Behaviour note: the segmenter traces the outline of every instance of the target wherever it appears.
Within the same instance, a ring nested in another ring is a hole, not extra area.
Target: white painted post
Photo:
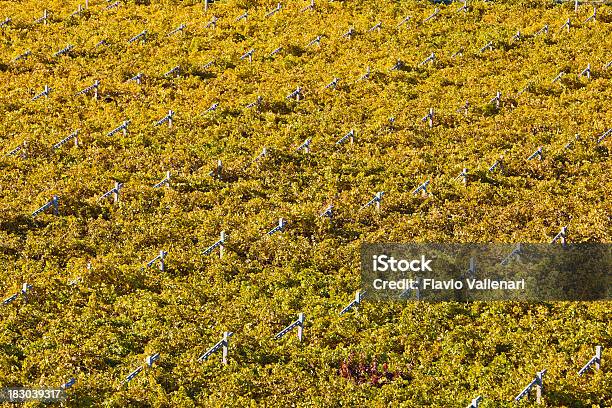
[[[88,9],[89,5],[89,0],[85,0],[85,9]]]
[[[482,396],[478,396],[472,400],[470,404],[467,408],[479,408],[479,405],[482,400]]]
[[[578,0],[576,0],[574,1],[575,5],[575,13],[579,12],[578,11],[579,4]]]
[[[153,355],[147,356],[145,361],[148,366],[151,367],[152,367],[153,363],[159,359],[159,353],[154,353]]]
[[[167,252],[163,250],[160,250],[159,257],[159,269],[160,271],[164,271],[165,267],[165,264],[164,259],[167,254]]]
[[[561,234],[560,239],[562,246],[565,246],[566,244],[567,226],[563,226],[561,230]]]
[[[204,0],[204,11],[206,14],[208,7],[208,0]]]
[[[596,353],[595,355],[596,359],[595,363],[595,367],[598,371],[601,367],[602,348],[602,347],[603,346],[600,345],[596,346]]]
[[[545,370],[542,371],[537,373],[536,376],[537,380],[536,387],[536,401],[539,405],[542,401],[542,397],[544,390],[543,378],[545,371]]]
[[[219,255],[220,259],[223,257],[224,253],[224,245],[226,237],[225,231],[221,231],[220,236],[220,248]]]
[[[220,181],[222,178],[222,160],[220,159],[218,159],[217,166],[217,176]]]
[[[53,214],[57,216],[58,214],[59,216],[59,207],[58,209],[59,204],[59,200],[57,196],[58,195],[54,195],[51,200],[53,207]]]
[[[588,63],[587,68],[587,78],[590,79],[591,77],[591,65],[592,64]]]
[[[298,327],[297,336],[299,341],[301,342],[303,338],[304,318],[304,313],[299,313],[298,316]]]
[[[121,187],[121,183],[117,182],[115,182],[115,186],[114,188],[113,195],[114,203],[117,203],[119,200],[119,191]]]
[[[223,341],[222,346],[223,344],[222,355],[222,362],[227,365],[227,361],[229,342],[229,336],[230,336],[229,332],[224,332],[223,337]]]
[[[48,12],[45,8],[43,15],[44,22],[45,26],[48,22]]]
[[[22,288],[21,292],[25,303],[27,300],[27,293],[30,288],[31,290],[31,285],[30,285],[26,282],[24,282],[22,286]]]

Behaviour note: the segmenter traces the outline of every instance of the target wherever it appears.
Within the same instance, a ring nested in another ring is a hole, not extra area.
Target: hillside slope
[[[378,303],[364,301],[357,313],[337,316],[359,287],[359,247],[364,242],[548,242],[567,224],[571,242],[611,242],[611,230],[610,134],[598,141],[612,126],[612,6],[599,7],[595,21],[584,22],[594,11],[589,7],[529,1],[471,2],[465,13],[458,4],[440,5],[419,1],[317,2],[314,9],[301,11],[309,4],[291,0],[271,15],[275,2],[217,1],[204,12],[202,2],[173,0],[124,2],[89,1],[89,8],[69,18],[79,3],[50,2],[48,24],[34,22],[45,10],[39,1],[0,1],[1,40],[0,53],[0,292],[7,298],[29,283],[28,294],[0,307],[0,386],[58,386],[75,377],[66,406],[433,406],[466,406],[477,394],[484,397],[481,407],[514,406],[512,400],[539,370],[546,368],[545,407],[612,407],[610,360],[612,344],[611,303]],[[226,367],[217,353],[203,363],[196,359],[222,338],[223,331],[232,331]],[[604,346],[604,369],[579,378],[575,373],[591,358],[595,344]],[[303,343],[292,333],[277,341],[272,337],[302,312],[306,315]],[[123,387],[121,382],[153,352],[161,358]],[[218,240],[221,230],[228,234],[223,257],[202,252]],[[144,265],[162,251],[167,251],[164,270]],[[100,197],[117,183],[123,183],[118,202]],[[30,215],[57,194],[58,216],[50,208],[34,216]],[[363,205],[384,190],[380,212]],[[71,140],[56,149],[52,146],[78,129],[78,147]],[[154,124],[173,110],[172,127]],[[424,181],[431,180],[426,195],[412,193]],[[74,96],[99,80],[98,92]],[[287,222],[282,231],[268,236],[281,217]],[[337,142],[353,129],[354,141]],[[526,160],[541,146],[541,159]],[[126,131],[110,132],[129,119]],[[333,218],[320,216],[332,204]],[[287,98],[299,86],[301,98]],[[154,188],[169,173],[168,185]],[[433,121],[422,120],[433,108]],[[466,168],[466,183],[457,177]],[[310,138],[309,151],[299,148]],[[128,81],[142,72],[142,81]],[[488,170],[499,159],[503,166]]]

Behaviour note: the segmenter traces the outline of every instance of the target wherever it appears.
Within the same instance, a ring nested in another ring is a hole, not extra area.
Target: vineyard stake
[[[492,41],[490,41],[482,47],[479,51],[479,53],[484,53],[487,49],[492,50],[493,50],[493,45]]]
[[[221,231],[220,235],[220,239],[210,246],[203,251],[203,255],[208,255],[213,252],[212,251],[218,247],[219,247],[219,257],[223,259],[226,238],[226,234],[225,231]]]
[[[186,27],[186,25],[182,23],[178,26],[178,27],[170,31],[167,35],[169,37],[179,32],[182,32]]]
[[[561,244],[564,248],[566,246],[566,242],[567,236],[568,227],[564,225],[561,229],[555,236],[552,240],[551,243],[555,243],[559,240]]]
[[[439,8],[436,8],[432,14],[423,20],[423,23],[425,23],[429,21],[438,15],[438,14],[440,10]]]
[[[407,16],[401,20],[397,25],[396,27],[398,28],[404,24],[408,23],[412,17],[413,16]]]
[[[434,61],[436,57],[434,52],[432,52],[429,56],[419,63],[418,66],[421,66],[429,62],[433,62]]]
[[[175,76],[180,76],[180,66],[175,66],[165,73],[162,75],[165,77],[169,77],[175,74],[177,75]]]
[[[254,52],[254,49],[251,49],[248,51],[240,57],[240,60],[244,60],[244,59],[248,58],[250,64],[252,61],[252,56]]]
[[[74,49],[74,45],[68,44],[65,48],[61,49],[53,54],[53,57],[58,57],[67,54]]]
[[[61,389],[65,390],[70,388],[76,383],[76,379],[72,377],[65,383],[60,386]]]
[[[329,84],[325,85],[324,89],[328,89],[331,88],[336,89],[339,79],[340,78],[333,78],[333,79]]]
[[[480,396],[475,397],[477,398],[472,399],[471,403],[470,404],[467,408],[478,408],[481,401],[482,401],[482,397]]]
[[[467,184],[467,178],[468,174],[467,172],[467,168],[463,168],[463,169],[460,173],[455,179],[461,179],[461,180],[464,185]]]
[[[528,161],[532,160],[537,157],[539,161],[543,160],[543,155],[542,146],[541,146],[536,149],[527,159]]]
[[[120,191],[123,186],[123,183],[115,182],[115,186],[110,190],[108,191],[98,198],[98,202],[105,198],[110,196],[111,194],[113,197],[113,202],[116,203],[119,201],[119,195]]]
[[[207,360],[212,354],[222,348],[222,363],[227,365],[227,361],[229,344],[229,339],[233,334],[233,332],[229,332],[225,331],[223,335],[222,339],[198,358],[198,361],[201,362]]]
[[[38,94],[35,95],[31,100],[31,101],[35,101],[43,97],[48,98],[50,91],[51,93],[52,88],[51,88],[47,85],[45,85],[43,91]]]
[[[168,128],[171,128],[173,123],[173,117],[175,113],[173,110],[169,110],[167,115],[162,118],[154,123],[154,126],[159,126],[167,122],[168,124]]]
[[[500,91],[497,91],[496,96],[492,98],[489,102],[490,103],[495,103],[496,109],[498,109],[500,108],[501,100],[501,95],[502,95]]]
[[[78,135],[81,129],[77,129],[66,137],[58,142],[51,147],[55,150],[56,150],[62,146],[66,143],[71,140],[74,140],[74,147],[78,147],[79,144],[78,139]]]
[[[127,136],[127,129],[131,121],[130,119],[126,120],[120,125],[114,129],[107,133],[107,136],[112,136],[121,131],[123,132],[124,137]]]
[[[342,315],[353,309],[357,310],[357,308],[360,304],[362,299],[366,292],[362,292],[358,290],[357,289],[354,300],[349,303],[348,305],[339,312],[339,315]]]
[[[586,75],[587,79],[590,79],[591,77],[591,65],[592,64],[588,63],[586,68],[577,76],[580,77],[584,75]]]
[[[282,6],[283,5],[279,2],[276,7],[266,14],[265,17],[266,18],[270,17],[281,10]]]
[[[569,17],[564,24],[560,27],[559,31],[562,31],[564,27],[565,28],[566,28],[568,33],[569,33],[571,26],[571,20]]]
[[[143,31],[137,34],[128,40],[128,44],[130,44],[142,39],[142,43],[144,43],[146,42],[147,30],[143,30]]]
[[[301,152],[299,151],[304,150],[305,153],[309,153],[310,151],[310,147],[312,140],[311,138],[307,138],[297,149],[296,152]]]
[[[165,257],[167,256],[168,252],[163,250],[160,250],[159,255],[158,255],[147,263],[146,266],[148,268],[152,266],[157,262],[158,262],[158,266],[160,271],[164,271],[165,269]]]
[[[427,121],[430,128],[433,128],[434,110],[433,108],[430,108],[428,114],[424,116],[421,120],[422,122]]]
[[[602,346],[598,345],[595,349],[595,354],[589,361],[589,362],[579,370],[578,375],[581,376],[590,368],[591,368],[593,365],[596,370],[601,370]]]
[[[283,337],[283,336],[297,326],[297,336],[299,341],[301,342],[303,338],[304,320],[304,313],[298,313],[298,319],[286,327],[274,336],[274,339],[279,339]]]
[[[34,218],[39,214],[45,211],[50,208],[54,209],[53,210],[53,214],[57,216],[59,213],[58,207],[59,205],[59,200],[58,196],[54,195],[50,200],[31,214],[32,218]]]
[[[282,231],[286,225],[286,221],[281,217],[280,219],[279,217],[278,225],[266,233],[269,237],[279,231]]]
[[[519,242],[513,249],[500,263],[500,265],[504,266],[508,265],[512,258],[517,258],[523,253],[522,249],[522,246]]]
[[[320,215],[320,217],[325,217],[332,218],[333,216],[333,205],[329,205]]]
[[[515,397],[515,401],[520,401],[523,397],[528,396],[531,390],[535,386],[536,388],[536,401],[539,405],[542,401],[542,397],[544,390],[544,385],[543,380],[545,372],[546,374],[546,369],[536,373],[535,377],[527,386],[522,392]]]
[[[217,17],[213,15],[211,19],[205,26],[205,28],[208,28],[212,26],[214,28],[216,28],[216,24],[218,20],[218,18]]]
[[[94,99],[98,100],[98,89],[100,84],[100,80],[95,80],[93,84],[85,88],[78,92],[73,96],[77,96],[86,94],[92,91],[93,91],[94,95]]]
[[[606,131],[600,136],[599,136],[597,140],[597,144],[601,143],[608,135],[612,134],[612,128],[611,128]]]
[[[382,192],[377,192],[374,197],[370,201],[363,205],[360,209],[361,210],[375,204],[377,213],[378,212],[380,212],[380,203],[385,192],[381,191]]]
[[[598,7],[594,6],[593,14],[587,18],[584,22],[585,24],[591,21],[595,22],[596,21],[597,9],[597,8]]]
[[[290,99],[294,98],[296,101],[300,101],[302,98],[302,89],[299,85],[297,88],[286,97],[286,99]]]
[[[315,0],[311,0],[309,5],[302,9],[301,12],[304,12],[308,10],[314,10],[315,6]]]
[[[155,188],[159,188],[165,185],[168,186],[169,186],[171,175],[170,171],[166,171],[166,174],[164,178],[159,182],[152,187]]]
[[[423,196],[427,196],[428,192],[427,193],[427,189],[430,183],[430,180],[428,179],[416,188],[412,193],[414,195],[415,195],[420,192],[424,193],[423,194]]]
[[[150,367],[152,366],[155,361],[159,360],[160,355],[159,353],[155,353],[152,355],[147,356],[145,360],[147,365]]]
[[[244,19],[246,20],[248,17],[248,11],[245,11],[244,13],[235,19],[235,22],[239,22]]]
[[[347,140],[349,140],[351,145],[352,143],[353,145],[355,134],[354,129],[351,129],[348,133],[339,139],[336,143],[336,145],[339,145],[343,143]]]

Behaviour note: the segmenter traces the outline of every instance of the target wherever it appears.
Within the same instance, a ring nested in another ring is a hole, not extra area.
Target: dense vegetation
[[[597,143],[598,137],[611,127],[612,7],[599,7],[596,20],[583,24],[593,9],[544,1],[470,2],[467,12],[456,12],[460,4],[438,5],[423,1],[317,2],[314,10],[300,11],[309,4],[292,1],[266,19],[276,3],[233,0],[212,3],[205,14],[201,1],[128,1],[106,11],[107,1],[89,1],[89,9],[69,18],[77,2],[50,2],[49,24],[35,24],[45,6],[40,1],[0,1],[0,20],[12,19],[0,28],[0,293],[8,297],[30,283],[28,295],[0,307],[0,386],[58,386],[74,376],[76,383],[68,392],[67,406],[363,406],[465,406],[477,395],[483,395],[482,407],[507,406],[540,369],[547,368],[545,406],[612,407],[610,303],[363,303],[357,313],[337,316],[359,287],[359,249],[361,242],[547,242],[566,224],[571,242],[611,242],[610,136]],[[196,358],[220,339],[223,331],[232,331],[228,366],[221,365],[219,354],[201,363]],[[306,314],[305,340],[300,344],[293,333],[277,341],[272,336],[297,317],[298,311]],[[604,346],[603,370],[579,378],[575,372],[592,356],[595,344]],[[123,379],[155,351],[161,359],[123,387]],[[201,253],[218,239],[221,229],[228,234],[224,258]],[[59,213],[30,214],[55,195],[59,196]],[[162,250],[168,251],[165,271],[142,267]],[[97,199],[117,182],[124,183],[118,203]],[[380,212],[362,207],[377,191],[385,191]],[[80,145],[51,146],[78,128]],[[99,99],[75,94],[100,79]],[[172,127],[152,125],[170,110],[176,111]],[[282,216],[288,222],[283,232],[266,236]],[[128,135],[107,133],[129,118]],[[427,196],[411,194],[426,179],[431,180]],[[356,143],[335,143],[353,128]],[[299,85],[304,90],[302,100],[286,99]],[[312,139],[311,152],[295,151],[308,137]],[[170,186],[152,188],[170,170]],[[420,120],[434,107],[433,127]],[[47,97],[30,100],[47,85],[52,89]],[[503,155],[502,171],[486,170]],[[542,145],[543,159],[525,160]],[[146,42],[127,40],[147,29]],[[334,218],[319,216],[332,203]],[[455,179],[467,167],[467,185]],[[64,55],[52,55],[69,44],[75,47]],[[219,158],[223,165],[220,179],[214,175]],[[127,80],[143,72],[142,84]],[[580,74],[591,63],[590,79]],[[423,23],[437,6],[440,14]],[[269,154],[253,162],[265,146]],[[178,65],[178,75],[163,75]],[[252,62],[242,56],[253,48]],[[433,52],[435,60],[418,65]],[[559,29],[571,17],[571,29]],[[185,30],[166,35],[184,23]],[[324,87],[338,77],[337,87]],[[29,57],[13,60],[30,49]],[[246,108],[260,96],[261,104]],[[380,20],[382,29],[369,31]],[[247,19],[235,20],[248,9]]]

